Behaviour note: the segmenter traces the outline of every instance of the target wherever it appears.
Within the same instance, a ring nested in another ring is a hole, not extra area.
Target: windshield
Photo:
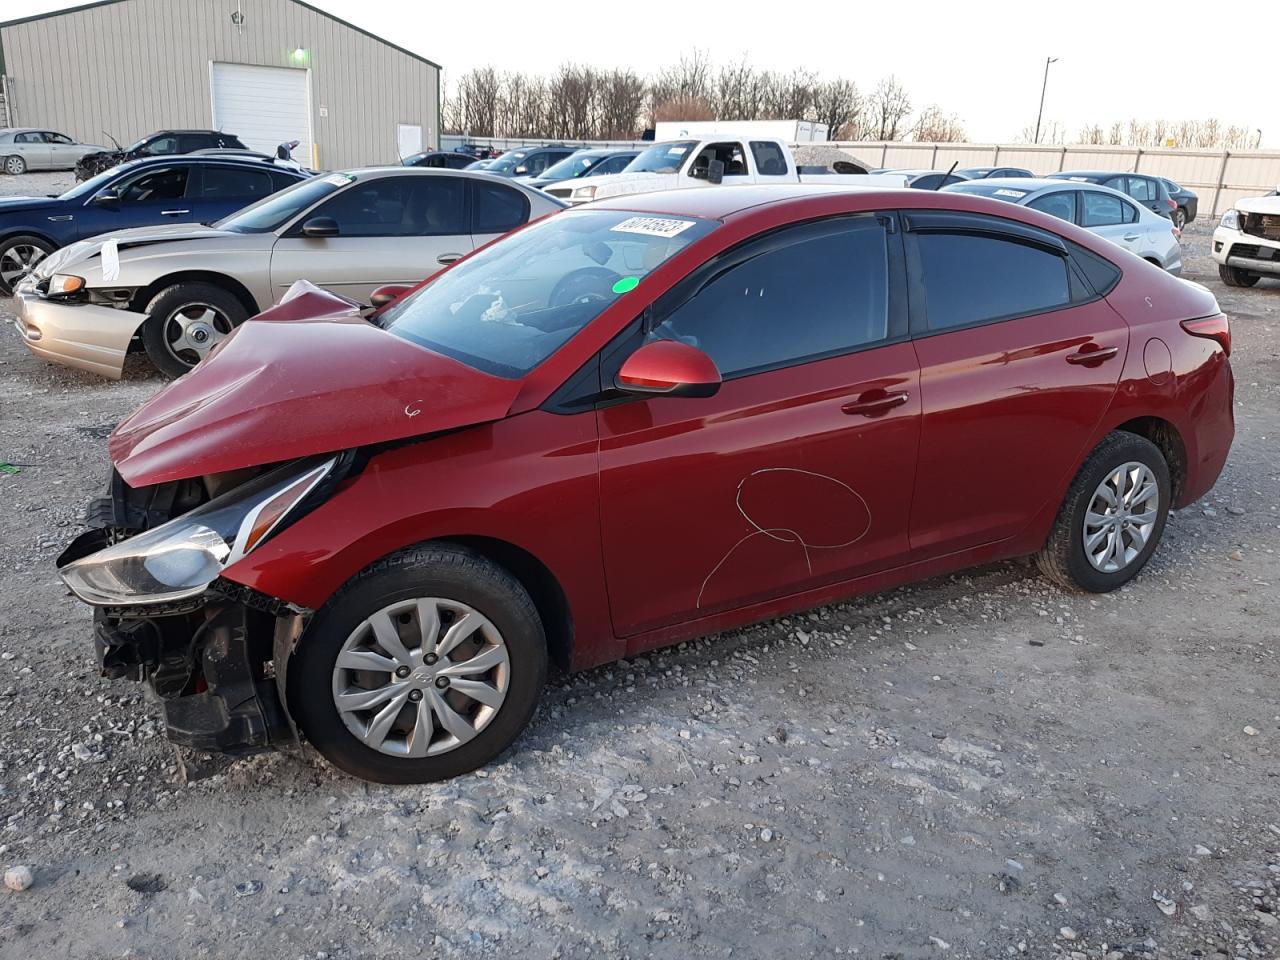
[[[618,299],[636,289],[643,277],[687,245],[715,229],[719,221],[682,217],[637,215],[631,212],[587,209],[556,214],[495,243],[445,273],[383,315],[383,326],[391,333],[496,376],[514,378],[528,374]]]
[[[628,173],[641,172],[674,173],[678,171],[689,152],[697,145],[697,141],[678,141],[658,144],[640,153],[623,171]]]
[[[334,174],[305,180],[267,197],[213,224],[215,229],[244,234],[272,232],[291,220],[306,209],[355,180],[353,176],[345,174]]]
[[[564,180],[577,178],[585,174],[587,170],[596,165],[602,157],[597,155],[572,155],[548,167],[545,172],[541,175],[541,179],[547,179]]]
[[[499,172],[512,172],[527,157],[530,151],[526,150],[513,150],[505,153],[490,164],[487,169]]]

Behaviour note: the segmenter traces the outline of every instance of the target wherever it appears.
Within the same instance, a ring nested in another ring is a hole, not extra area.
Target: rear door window
[[[1020,239],[942,230],[915,233],[925,296],[925,312],[929,332],[944,331],[1053,310],[1072,302],[1066,257]]]
[[[1128,205],[1120,197],[1098,191],[1082,191],[1083,200],[1081,226],[1091,228],[1115,225],[1127,222],[1125,210]]]
[[[756,165],[758,173],[763,176],[785,176],[789,173],[788,166],[780,145],[769,141],[751,141],[750,146]]]
[[[521,192],[501,184],[473,181],[473,205],[471,233],[479,235],[484,234],[504,233],[527,221],[530,207],[528,200]]]
[[[210,166],[203,167],[203,184],[201,192],[201,199],[214,202],[229,201],[243,201],[245,205],[266,196],[272,192],[271,174],[266,170],[258,170],[226,166]]]
[[[1144,177],[1129,177],[1127,193],[1135,199],[1142,202],[1155,201],[1158,197],[1158,191],[1153,182]]]

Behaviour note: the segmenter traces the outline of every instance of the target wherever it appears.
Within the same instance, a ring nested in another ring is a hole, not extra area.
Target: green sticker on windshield
[[[635,289],[639,282],[639,278],[634,276],[630,276],[619,279],[613,286],[612,291],[617,294],[622,294]]]

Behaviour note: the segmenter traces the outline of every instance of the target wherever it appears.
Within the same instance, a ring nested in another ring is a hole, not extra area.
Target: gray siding
[[[235,5],[224,0],[126,0],[0,28],[0,36],[17,124],[47,126],[90,143],[105,142],[104,129],[125,143],[163,128],[208,128],[212,125],[211,62],[217,61],[297,68],[290,54],[299,46],[309,51],[312,124],[321,166],[330,169],[396,161],[396,124],[417,124],[423,128],[423,146],[439,142],[439,69],[291,0],[241,0],[246,22],[239,28],[229,18]]]

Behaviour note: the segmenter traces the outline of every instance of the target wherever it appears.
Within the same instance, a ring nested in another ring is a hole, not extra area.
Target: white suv
[[[1213,236],[1212,253],[1219,266],[1220,277],[1226,285],[1240,287],[1252,287],[1264,275],[1280,278],[1280,189],[1268,196],[1241,199],[1224,214]]]

